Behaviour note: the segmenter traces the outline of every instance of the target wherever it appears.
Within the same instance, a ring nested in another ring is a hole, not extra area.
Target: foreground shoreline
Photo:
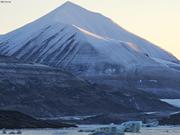
[[[108,125],[78,125],[78,128],[70,128],[54,129],[22,129],[22,135],[42,135],[40,134],[47,135],[87,135],[90,133],[86,132],[78,132],[79,130],[84,129],[92,129],[100,127],[106,126]],[[180,125],[178,126],[162,126],[147,128],[142,128],[140,132],[141,133],[125,133],[125,135],[179,135],[180,133]],[[14,130],[11,129],[7,130],[7,134],[8,133],[13,131]],[[0,130],[0,135],[2,134],[2,130]]]

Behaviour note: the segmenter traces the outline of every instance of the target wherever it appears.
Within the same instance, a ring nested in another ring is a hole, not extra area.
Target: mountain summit
[[[169,96],[173,97],[176,96],[180,96],[180,92],[178,89],[180,82],[180,68],[179,61],[172,55],[150,42],[127,31],[115,23],[110,19],[100,14],[89,11],[77,5],[70,2],[68,2],[46,15],[33,22],[26,25],[21,28],[7,34],[0,40],[0,55],[12,56],[25,61],[43,64],[64,69],[84,79],[86,79],[94,83],[103,84],[107,85],[113,89],[118,90],[124,87],[130,89],[139,88],[157,95],[164,98]],[[167,93],[163,93],[166,89]]]

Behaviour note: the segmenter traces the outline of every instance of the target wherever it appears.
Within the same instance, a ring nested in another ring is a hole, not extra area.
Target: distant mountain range
[[[108,18],[100,14],[89,11],[71,2],[68,2],[41,18],[18,29],[0,37],[0,51],[1,57],[0,70],[1,90],[6,92],[1,95],[5,99],[0,101],[1,107],[18,110],[31,113],[38,116],[49,116],[81,114],[114,113],[144,111],[174,110],[175,108],[167,104],[160,101],[159,98],[180,98],[180,62],[174,56],[150,42],[135,35],[127,31]],[[30,110],[31,106],[34,109]]]

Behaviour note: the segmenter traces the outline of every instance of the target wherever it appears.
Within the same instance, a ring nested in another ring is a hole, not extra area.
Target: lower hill
[[[26,63],[18,60],[11,57],[0,56],[0,108],[4,110],[12,110],[19,111],[23,113],[42,118],[47,117],[72,116],[73,115],[90,115],[106,113],[106,114],[113,113],[120,113],[148,111],[156,111],[177,110],[177,109],[165,103],[160,101],[157,97],[151,94],[141,91],[134,89],[126,89],[119,91],[111,91],[110,88],[105,87],[91,84],[65,71],[47,66],[39,64],[31,63]]]

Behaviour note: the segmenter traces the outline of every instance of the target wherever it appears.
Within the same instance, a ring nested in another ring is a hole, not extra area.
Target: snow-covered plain
[[[26,129],[22,130],[22,135],[87,135],[90,133],[86,132],[77,132],[81,129],[93,129],[101,126],[102,128],[102,125],[88,125],[84,126],[84,125],[78,128],[64,129]],[[180,135],[180,126],[158,126],[160,127],[150,128],[142,128],[140,133],[125,133],[125,135]],[[14,131],[12,130],[7,130],[7,133]],[[2,134],[2,129],[0,132],[0,135]]]

